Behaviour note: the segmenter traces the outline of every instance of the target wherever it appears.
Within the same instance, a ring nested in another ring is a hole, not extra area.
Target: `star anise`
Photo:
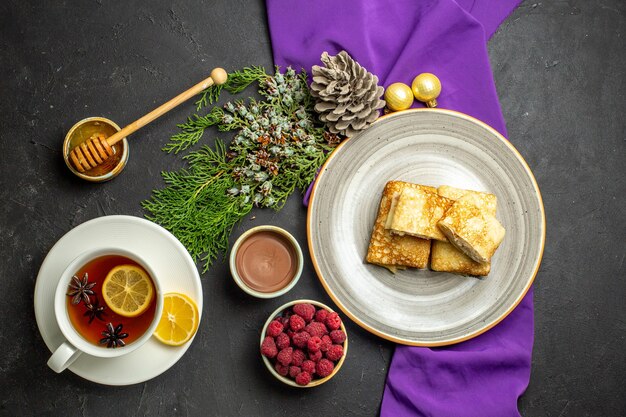
[[[112,348],[121,347],[125,346],[125,342],[121,339],[128,337],[128,333],[121,333],[123,325],[121,323],[114,328],[110,321],[106,326],[106,330],[101,333],[104,337],[98,342],[103,345],[106,344],[108,348]]]
[[[89,295],[96,295],[92,289],[96,284],[95,282],[89,283],[88,278],[88,273],[85,273],[82,280],[75,275],[72,278],[72,280],[68,286],[69,288],[67,295],[73,297],[71,302],[76,305],[83,301],[86,305],[90,303]]]
[[[95,302],[86,305],[87,311],[83,315],[89,317],[89,324],[91,324],[95,318],[103,322],[106,314],[104,311],[105,307],[99,305],[99,300],[96,296]]]

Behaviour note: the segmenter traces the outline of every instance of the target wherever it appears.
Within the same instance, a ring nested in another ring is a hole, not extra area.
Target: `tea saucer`
[[[203,302],[203,296],[200,278],[195,264],[183,245],[167,230],[147,220],[132,216],[114,215],[97,218],[84,223],[69,231],[52,247],[41,266],[36,282],[34,296],[34,306],[36,319],[39,330],[48,348],[53,351],[63,342],[64,338],[56,322],[54,310],[54,293],[64,269],[75,257],[85,250],[104,246],[117,247],[136,252],[149,263],[159,277],[163,292],[179,292],[187,294],[196,302],[201,317]],[[101,358],[83,354],[67,369],[92,382],[110,385],[127,385],[144,382],[163,373],[178,361],[184,354],[192,342],[193,338],[183,346],[175,347],[167,346],[152,338],[142,346],[129,354],[114,358]]]

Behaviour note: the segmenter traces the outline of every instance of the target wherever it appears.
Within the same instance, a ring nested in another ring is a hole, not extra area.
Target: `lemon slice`
[[[105,302],[112,311],[117,314],[126,317],[135,317],[141,314],[147,310],[154,297],[155,291],[151,279],[144,270],[137,266],[133,265],[120,265],[113,268],[107,275],[102,285],[102,295]]]
[[[199,315],[197,307],[194,301],[186,295],[178,293],[168,293],[164,295],[163,310],[162,315],[155,331],[154,336],[163,343],[172,346],[180,346],[190,340],[197,330],[199,322]]]

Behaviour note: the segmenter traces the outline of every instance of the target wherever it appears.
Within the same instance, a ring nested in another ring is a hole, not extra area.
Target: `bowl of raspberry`
[[[328,381],[339,371],[345,359],[348,346],[348,341],[345,327],[339,315],[330,308],[322,303],[312,300],[301,299],[287,303],[278,308],[270,315],[261,332],[260,347],[262,359],[268,369],[277,379],[290,386],[302,388],[308,388],[320,385]]]

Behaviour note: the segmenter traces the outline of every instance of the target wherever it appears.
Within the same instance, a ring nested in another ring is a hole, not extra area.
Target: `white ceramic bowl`
[[[230,256],[230,268],[231,274],[236,284],[245,292],[255,297],[262,298],[274,298],[282,295],[286,293],[294,287],[300,278],[303,268],[303,256],[301,248],[296,239],[286,230],[276,226],[268,225],[262,225],[250,229],[243,233],[236,241],[231,249]],[[274,292],[261,292],[249,287],[242,279],[237,271],[236,262],[236,258],[237,252],[242,243],[251,235],[263,231],[270,231],[281,235],[286,238],[293,247],[296,254],[297,266],[295,275],[288,285]]]
[[[277,373],[269,359],[265,356],[261,355],[263,361],[267,368],[273,376],[282,382],[290,386],[300,388],[312,388],[323,384],[335,376],[343,364],[347,355],[348,347],[348,337],[346,329],[342,319],[341,327],[340,328],[346,335],[346,339],[343,344],[343,355],[337,363],[336,363],[332,373],[326,377],[317,379],[312,379],[310,383],[304,386],[296,384],[294,380],[284,377]],[[311,304],[319,308],[323,308],[330,312],[334,312],[334,310],[322,303],[314,300],[304,299],[290,301],[276,309],[268,318],[261,332],[260,343],[259,348],[262,343],[268,327],[272,320],[281,315],[283,311],[295,305],[296,304],[307,303]]]

